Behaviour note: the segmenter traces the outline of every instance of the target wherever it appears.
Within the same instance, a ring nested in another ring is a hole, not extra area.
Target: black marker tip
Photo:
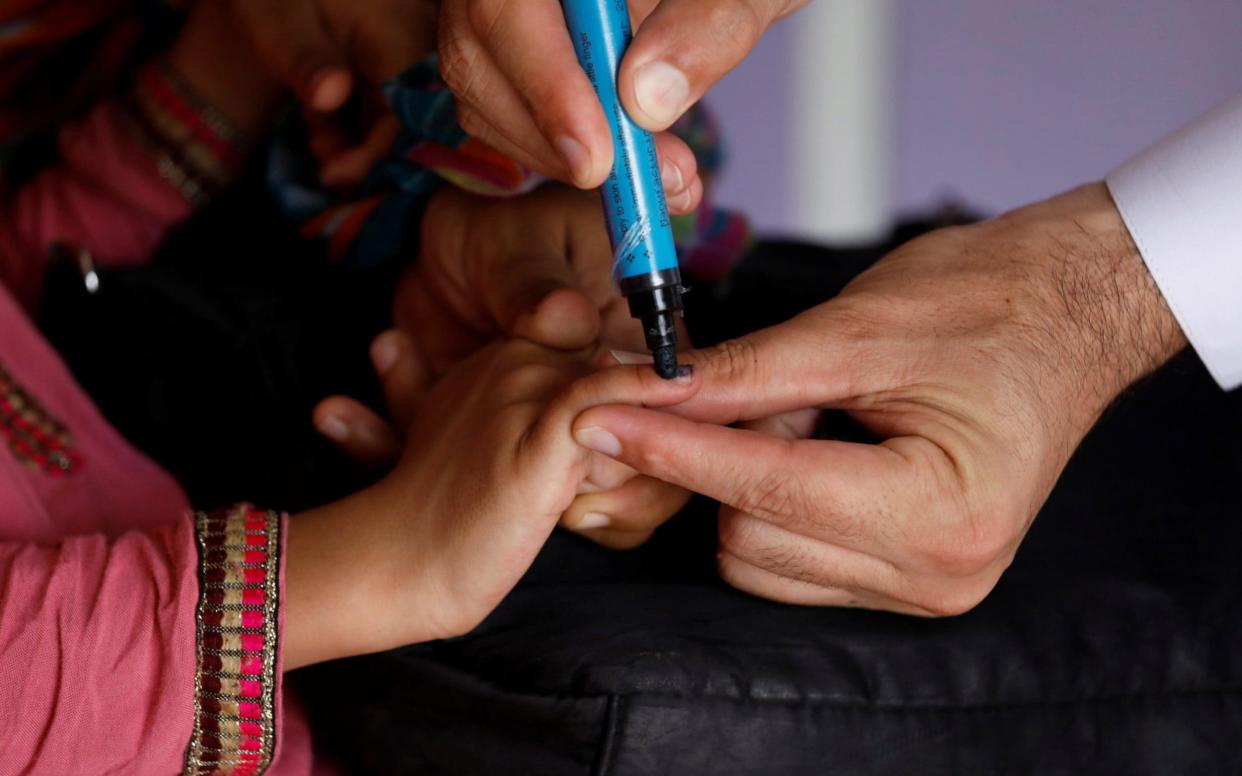
[[[675,346],[671,345],[657,347],[653,353],[655,370],[662,379],[669,380],[675,379],[678,375],[678,367],[677,356]]]

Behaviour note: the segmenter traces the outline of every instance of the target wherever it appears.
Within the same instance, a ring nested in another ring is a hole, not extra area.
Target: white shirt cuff
[[[1109,176],[1106,182],[1151,274],[1188,339],[1215,379],[1228,391],[1242,384],[1242,93],[1185,128],[1127,162]]]

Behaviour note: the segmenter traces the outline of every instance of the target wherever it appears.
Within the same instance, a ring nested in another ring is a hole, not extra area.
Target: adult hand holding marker
[[[676,318],[682,311],[681,280],[653,135],[635,125],[621,106],[616,87],[617,70],[632,36],[625,0],[564,0],[564,11],[578,61],[596,93],[613,134],[614,158],[611,172],[601,187],[601,198],[614,255],[613,276],[628,301],[632,316],[641,321],[646,345],[652,353],[656,372],[666,380],[678,376]]]
[[[584,188],[600,186],[614,163],[609,126],[589,83],[577,66],[559,0],[442,0],[439,39],[442,73],[458,99],[463,125],[468,131],[535,170]],[[618,72],[617,89],[625,110],[639,127],[656,133],[665,130],[724,75],[743,60],[770,24],[803,6],[807,0],[630,0],[628,7],[636,33]],[[688,147],[668,134],[656,135],[669,207],[675,213],[692,211],[701,192]]]

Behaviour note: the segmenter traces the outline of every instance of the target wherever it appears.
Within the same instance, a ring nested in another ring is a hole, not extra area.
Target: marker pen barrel
[[[633,35],[626,0],[563,0],[563,8],[578,60],[595,89],[611,129],[614,147],[613,167],[600,192],[614,255],[613,275],[621,292],[626,296],[632,315],[642,322],[647,347],[652,351],[657,372],[667,380],[677,375],[675,319],[683,311],[681,278],[653,135],[632,122],[621,105],[616,87],[618,67]]]

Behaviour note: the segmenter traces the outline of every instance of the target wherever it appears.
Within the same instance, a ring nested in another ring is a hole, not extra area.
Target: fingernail
[[[568,165],[574,182],[583,185],[589,180],[591,173],[591,163],[589,154],[582,144],[567,135],[559,136],[555,143],[559,152]]]
[[[587,513],[579,523],[577,528],[583,530],[588,530],[604,528],[610,525],[611,521],[610,517],[601,513]]]
[[[682,383],[688,383],[693,381],[694,373],[694,366],[691,364],[683,364],[678,367],[677,374],[675,381]]]
[[[654,123],[662,128],[671,125],[683,112],[690,93],[690,86],[687,78],[683,72],[669,63],[657,60],[641,66],[635,73],[635,90],[638,106]]]
[[[666,162],[661,167],[661,179],[664,190],[670,197],[674,198],[682,192],[685,187],[684,177],[680,169],[677,165]]]
[[[588,427],[577,431],[574,435],[576,440],[581,446],[599,453],[612,457],[618,456],[622,450],[620,442],[612,433],[601,427]]]
[[[312,97],[312,106],[316,109],[322,111],[334,111],[346,102],[352,87],[352,80],[348,71],[333,67],[320,69],[312,76],[310,89]]]
[[[372,361],[378,375],[383,377],[391,370],[398,358],[399,352],[397,346],[386,337],[381,337],[374,342],[371,349]]]
[[[688,189],[674,195],[669,198],[668,203],[669,207],[675,211],[684,213],[689,211],[691,206],[693,193]]]
[[[611,350],[610,354],[620,365],[654,364],[654,359],[650,354],[646,354],[617,350]]]
[[[339,443],[345,441],[349,436],[350,431],[347,423],[337,416],[333,415],[328,415],[321,418],[316,426],[320,433],[332,440]]]

